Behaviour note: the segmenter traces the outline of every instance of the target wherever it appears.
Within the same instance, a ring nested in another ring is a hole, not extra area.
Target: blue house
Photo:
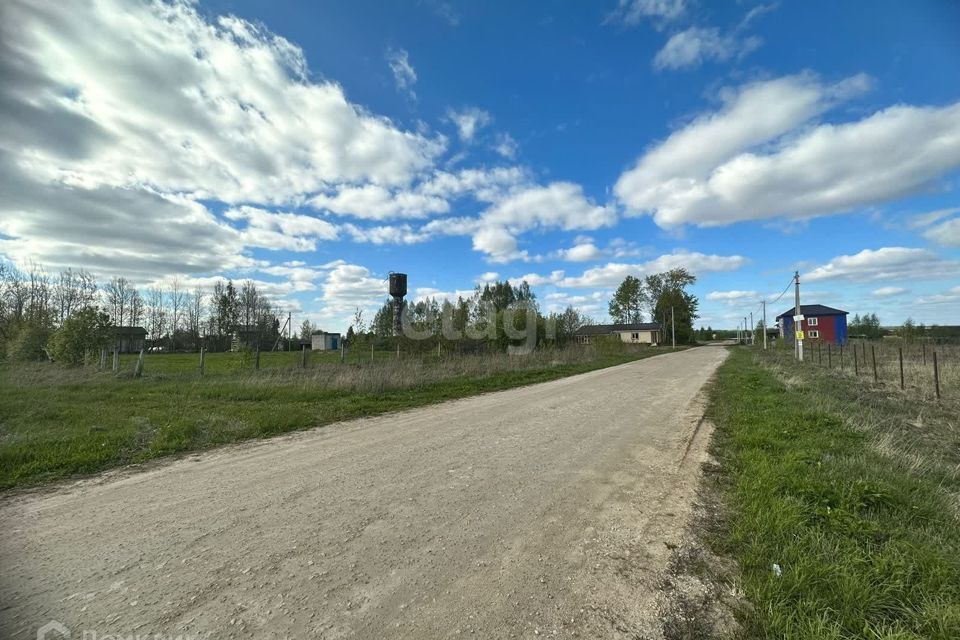
[[[844,345],[847,341],[847,318],[848,312],[818,304],[812,305],[801,305],[801,314],[805,318],[801,321],[800,329],[804,331],[804,340],[826,344]],[[789,343],[793,342],[795,335],[794,321],[795,309],[791,308],[776,317],[782,339]]]

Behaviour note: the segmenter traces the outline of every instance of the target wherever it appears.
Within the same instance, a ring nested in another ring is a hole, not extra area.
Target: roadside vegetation
[[[250,353],[209,353],[206,376],[198,376],[195,354],[149,355],[141,378],[133,378],[132,360],[126,360],[120,374],[89,367],[63,367],[47,363],[0,364],[0,489],[34,484],[242,440],[267,437],[295,430],[554,379],[664,353],[667,349],[608,342],[593,346],[537,350],[528,355],[427,355],[396,357],[395,353],[377,353],[373,362],[356,356],[341,364],[338,354],[314,353],[308,369],[298,368],[300,353],[263,353],[260,371],[251,370]]]
[[[740,576],[726,576],[737,581],[745,596],[737,612],[745,638],[847,639],[852,638],[959,638],[960,634],[960,396],[956,387],[945,388],[940,403],[834,369],[795,362],[789,353],[736,347],[720,370],[712,388],[708,416],[716,423],[713,451],[717,464],[706,473],[706,495],[719,496],[720,507],[704,530],[711,551],[737,561]]]

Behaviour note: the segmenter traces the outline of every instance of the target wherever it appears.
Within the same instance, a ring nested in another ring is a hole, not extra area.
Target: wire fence
[[[799,364],[836,370],[840,374],[847,375],[876,384],[899,389],[922,399],[935,401],[943,398],[960,396],[960,342],[953,340],[938,341],[893,339],[869,340],[849,340],[844,346],[808,340],[804,346],[804,361]],[[793,351],[793,343],[781,344],[776,347],[776,352]]]

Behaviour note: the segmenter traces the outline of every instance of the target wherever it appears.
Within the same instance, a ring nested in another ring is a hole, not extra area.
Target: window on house
[[[816,330],[810,330],[812,331],[808,331],[808,337],[812,339],[818,339],[819,337],[819,332]]]
[[[638,332],[635,332],[631,333],[631,338],[634,342],[635,341],[639,340],[639,334]]]
[[[815,318],[809,318],[807,321],[808,326],[818,326],[818,318],[813,317]]]

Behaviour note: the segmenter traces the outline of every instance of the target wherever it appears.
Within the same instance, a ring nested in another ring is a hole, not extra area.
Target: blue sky
[[[407,271],[414,296],[455,295],[491,278],[528,278],[548,311],[572,304],[603,320],[610,292],[622,278],[682,265],[697,273],[703,325],[732,327],[763,298],[774,299],[799,269],[806,301],[877,314],[886,325],[911,317],[926,323],[957,324],[960,299],[960,78],[952,61],[960,59],[960,5],[952,2],[850,2],[714,3],[672,0],[536,3],[210,1],[154,4],[111,0],[80,7],[66,20],[55,3],[15,1],[4,8],[1,172],[0,253],[15,262],[88,268],[102,278],[124,274],[141,286],[173,281],[206,288],[218,276],[256,280],[284,308],[330,329],[344,329],[355,308],[375,309],[383,299],[387,271]]]

